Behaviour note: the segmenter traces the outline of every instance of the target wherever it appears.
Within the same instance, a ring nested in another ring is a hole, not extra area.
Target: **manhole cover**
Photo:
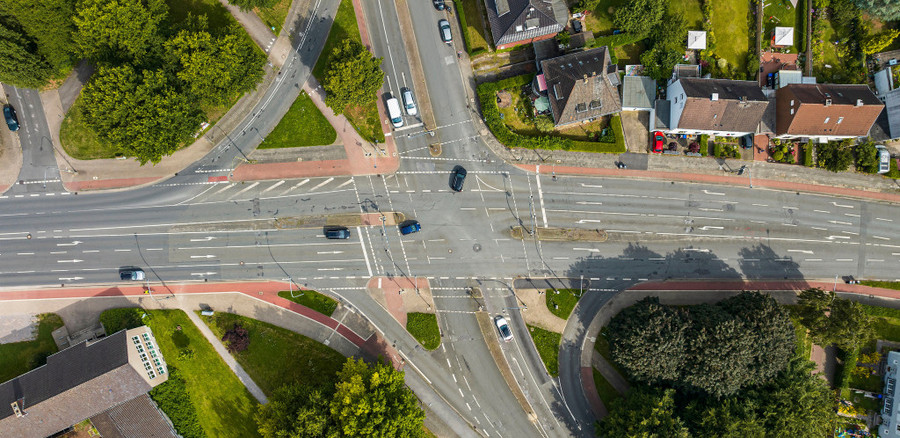
[[[476,243],[476,244],[473,245],[473,251],[478,252],[482,249],[482,247],[481,245]]]

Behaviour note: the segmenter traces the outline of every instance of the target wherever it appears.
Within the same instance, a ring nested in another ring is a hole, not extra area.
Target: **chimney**
[[[863,106],[863,100],[861,99],[857,99],[856,104],[857,107],[862,106]]]
[[[824,106],[828,107],[832,105],[832,99],[828,98],[826,98],[824,104]]]
[[[719,98],[719,94],[717,93],[712,93],[711,98],[712,101],[717,101]]]

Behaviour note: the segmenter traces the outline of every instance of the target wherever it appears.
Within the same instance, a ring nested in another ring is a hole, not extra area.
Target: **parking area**
[[[628,152],[637,153],[646,153],[649,149],[649,121],[650,113],[647,111],[622,111],[621,116],[626,143],[626,148]]]

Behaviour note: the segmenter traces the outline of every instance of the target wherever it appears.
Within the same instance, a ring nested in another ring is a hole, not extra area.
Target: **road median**
[[[524,411],[525,411],[532,423],[536,423],[537,418],[533,410],[515,379],[511,369],[500,347],[499,340],[495,335],[495,329],[490,315],[486,312],[482,311],[477,311],[475,316],[488,348],[503,378]]]
[[[595,242],[604,242],[608,240],[608,235],[606,231],[597,229],[566,228],[548,227],[536,227],[533,232],[521,226],[510,227],[510,233],[511,237],[519,240],[536,236],[537,240],[546,241],[572,241]]]

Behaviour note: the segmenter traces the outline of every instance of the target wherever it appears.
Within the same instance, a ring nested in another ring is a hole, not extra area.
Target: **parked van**
[[[396,98],[392,97],[387,100],[387,106],[389,117],[392,123],[395,128],[399,128],[403,126],[402,114],[399,102]]]
[[[879,163],[879,168],[878,173],[881,174],[888,173],[890,170],[890,154],[888,150],[882,145],[876,145],[878,155]]]

